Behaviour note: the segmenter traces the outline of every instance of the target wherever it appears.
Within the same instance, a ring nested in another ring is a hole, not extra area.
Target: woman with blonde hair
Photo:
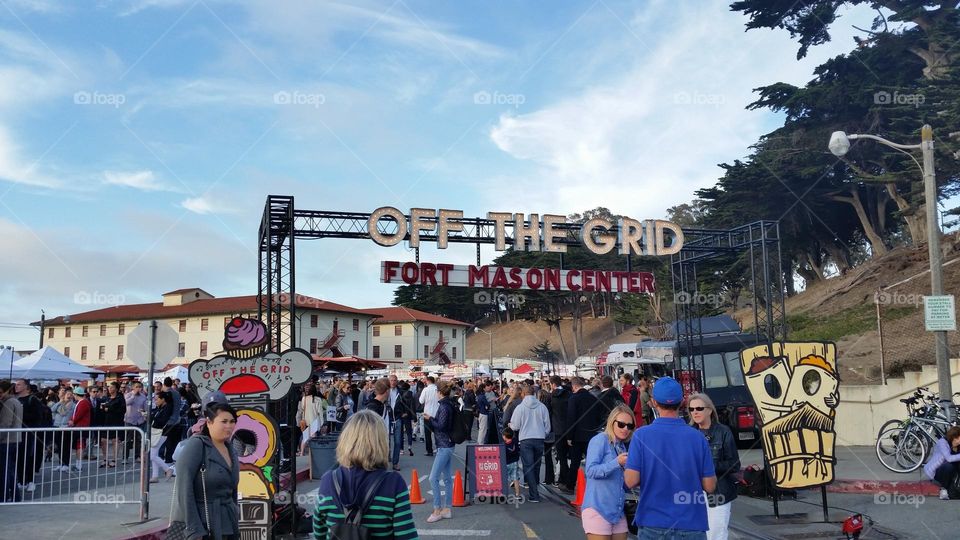
[[[522,386],[516,382],[510,389],[509,393],[509,397],[505,403],[503,409],[504,410],[503,425],[507,426],[510,424],[513,412],[521,402],[523,398]]]
[[[623,403],[613,408],[607,418],[604,431],[594,436],[589,442],[585,461],[584,472],[587,480],[581,511],[582,524],[588,540],[608,539],[613,540],[625,540],[628,532],[628,526],[624,510],[625,494],[624,483],[624,468],[627,457],[627,442],[631,437],[635,428],[635,417],[633,411]]]
[[[719,422],[715,405],[708,395],[701,393],[694,393],[688,399],[691,426],[698,429],[706,438],[711,451],[717,477],[717,486],[715,492],[707,495],[708,509],[708,523],[707,540],[726,540],[728,536],[728,529],[731,512],[731,503],[737,496],[737,482],[740,469],[739,455],[733,434],[729,427]]]
[[[350,517],[359,517],[359,526],[376,531],[378,536],[397,539],[417,539],[418,535],[411,511],[407,486],[400,473],[388,470],[390,457],[386,428],[382,418],[369,410],[361,410],[353,415],[345,424],[337,444],[336,455],[339,467],[324,474],[320,482],[317,505],[313,517],[313,538],[317,540],[337,539],[339,528],[350,521]]]

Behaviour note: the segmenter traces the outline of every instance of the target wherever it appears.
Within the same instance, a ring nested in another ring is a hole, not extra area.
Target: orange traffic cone
[[[457,469],[453,483],[452,506],[455,507],[463,507],[467,506],[464,497],[464,487],[460,471]]]
[[[575,494],[576,492],[575,500],[571,502],[572,505],[578,507],[582,505],[585,491],[586,480],[583,468],[579,468],[578,473]]]
[[[411,482],[409,493],[410,504],[423,504],[426,502],[421,493],[419,480],[417,470],[413,469],[412,471]]]

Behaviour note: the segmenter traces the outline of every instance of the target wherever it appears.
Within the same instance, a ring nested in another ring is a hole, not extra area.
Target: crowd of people
[[[148,407],[152,410],[151,478],[156,481],[161,471],[169,477],[174,475],[174,453],[184,434],[198,424],[200,401],[198,394],[189,384],[168,377],[154,384],[154,403],[150,405],[142,382],[135,380],[102,382],[84,385],[62,383],[58,386],[39,388],[26,379],[0,380],[0,428],[89,428],[85,431],[72,430],[37,432],[6,433],[0,444],[0,501],[17,501],[36,490],[35,478],[45,462],[51,462],[53,471],[62,474],[79,474],[87,467],[110,470],[134,465],[141,461],[142,436],[146,434]],[[108,428],[138,428],[140,436],[136,430]]]
[[[559,491],[573,495],[581,466],[587,479],[581,512],[582,527],[588,538],[626,539],[629,517],[639,528],[639,538],[725,538],[740,465],[732,432],[718,420],[714,404],[704,393],[688,396],[689,424],[678,417],[683,394],[679,384],[668,376],[655,383],[624,374],[616,386],[611,376],[593,379],[552,377],[508,383],[489,379],[438,381],[430,376],[407,382],[392,377],[353,385],[341,381],[306,385],[298,415],[305,439],[325,424],[308,425],[307,417],[315,396],[322,402],[312,417],[329,418],[329,430],[344,430],[336,450],[340,467],[322,478],[314,517],[314,537],[325,540],[343,534],[345,527],[370,525],[385,537],[410,538],[417,536],[409,506],[409,493],[399,474],[399,457],[404,446],[411,456],[417,438],[425,444],[425,455],[434,457],[430,473],[433,511],[424,521],[431,523],[453,518],[451,473],[458,417],[474,419],[468,430],[476,443],[505,445],[507,483],[516,496],[525,488],[525,503],[541,502],[541,484],[550,484]],[[367,497],[380,497],[393,503],[392,512],[365,512]]]

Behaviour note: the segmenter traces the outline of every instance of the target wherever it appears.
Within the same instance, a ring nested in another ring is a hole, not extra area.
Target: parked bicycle
[[[917,389],[912,397],[899,400],[907,407],[908,416],[906,420],[891,420],[885,423],[878,432],[876,446],[876,454],[882,465],[893,472],[908,473],[917,470],[926,460],[932,448],[951,426],[957,425],[956,421],[950,422],[937,394],[924,387]]]

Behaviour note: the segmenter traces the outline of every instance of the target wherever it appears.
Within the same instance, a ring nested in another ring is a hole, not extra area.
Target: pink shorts
[[[612,524],[602,517],[597,511],[592,508],[586,508],[581,511],[582,525],[586,534],[606,536],[628,532],[628,525],[625,517],[621,517],[620,521],[615,524]]]

